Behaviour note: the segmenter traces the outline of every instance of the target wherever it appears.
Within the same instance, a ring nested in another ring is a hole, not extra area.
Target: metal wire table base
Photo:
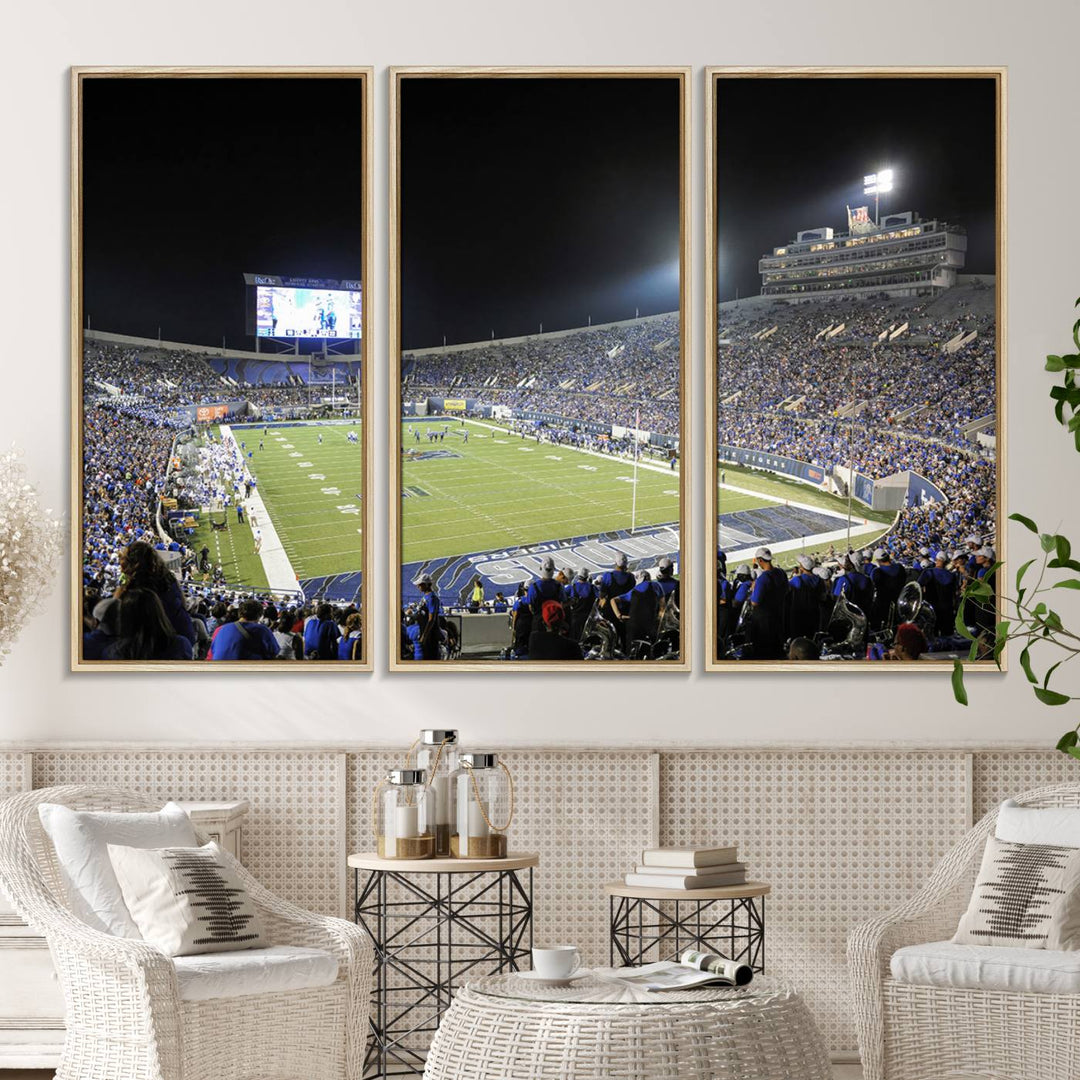
[[[747,964],[758,974],[765,971],[765,896],[699,900],[690,893],[686,900],[657,900],[645,898],[609,896],[610,935],[609,960],[610,965],[635,966],[661,960],[677,960],[686,948],[713,953]]]
[[[354,870],[355,921],[366,930],[374,943],[376,964],[371,1032],[363,1073],[365,1078],[423,1074],[428,1043],[450,1005],[454,991],[468,975],[510,972],[528,968],[533,939],[533,869],[529,867],[527,881],[518,870],[493,867],[479,872],[421,873],[380,870]],[[433,887],[421,882],[434,877]]]

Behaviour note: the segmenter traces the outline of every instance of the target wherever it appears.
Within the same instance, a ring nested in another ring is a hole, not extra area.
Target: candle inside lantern
[[[413,838],[419,836],[418,809],[416,805],[397,805],[396,809],[395,822],[396,823],[395,834],[397,838]]]
[[[491,831],[480,805],[474,800],[470,800],[468,808],[468,837],[487,837]]]

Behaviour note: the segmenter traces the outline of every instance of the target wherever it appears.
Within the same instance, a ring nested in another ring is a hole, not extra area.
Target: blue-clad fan
[[[728,580],[724,567],[718,559],[717,576],[717,612],[716,617],[718,652],[718,658],[722,658],[726,653],[730,637],[735,625],[735,588],[732,582]]]
[[[869,575],[874,588],[874,598],[870,616],[871,629],[881,630],[889,620],[890,614],[906,582],[907,573],[904,567],[893,562],[887,549],[879,547],[875,550],[873,558],[876,565],[872,566]]]
[[[524,583],[520,583],[517,588],[511,616],[512,638],[511,655],[513,659],[528,659],[528,645],[534,620],[531,607],[527,598],[527,590]]]
[[[674,576],[674,566],[672,560],[667,557],[662,557],[657,564],[657,578],[655,583],[659,586],[665,600],[671,600],[678,607],[680,599],[680,586],[679,579]]]
[[[868,576],[861,571],[862,561],[860,554],[851,551],[845,558],[842,572],[836,579],[833,586],[833,597],[846,596],[849,601],[859,607],[864,614],[869,614],[873,599],[873,586]]]
[[[797,558],[797,568],[789,582],[788,638],[804,637],[812,640],[821,628],[823,594],[826,592],[823,579],[814,572],[814,561],[810,556],[803,554]]]
[[[753,659],[781,659],[783,654],[784,630],[784,614],[788,589],[787,575],[781,568],[773,566],[773,557],[770,548],[760,547],[755,553],[754,562],[760,571],[752,589],[750,600],[752,607],[750,634],[753,647]]]
[[[655,642],[660,615],[664,601],[664,593],[658,583],[651,580],[650,572],[642,570],[638,572],[636,585],[621,596],[611,597],[612,611],[617,619],[625,621],[626,629],[626,652],[630,654],[634,642],[640,641]]]
[[[440,660],[441,629],[440,624],[442,607],[441,602],[433,587],[433,582],[430,574],[423,574],[419,580],[418,585],[421,592],[420,635],[423,660]]]
[[[555,560],[549,555],[543,560],[539,577],[530,584],[526,596],[534,617],[539,619],[544,601],[551,600],[564,603],[564,587],[561,582],[555,579]]]
[[[955,618],[957,586],[957,575],[947,567],[948,553],[940,550],[936,555],[933,567],[923,570],[918,580],[923,592],[924,597],[934,609],[936,619],[935,628],[938,634],[945,635],[953,632]]]
[[[615,616],[611,609],[611,598],[622,594],[633,588],[635,581],[633,576],[628,570],[628,559],[626,554],[620,552],[616,557],[614,568],[601,574],[599,580],[599,590],[601,609],[605,616],[614,621]]]
[[[738,624],[744,605],[749,601],[753,588],[752,569],[747,563],[736,568],[733,598],[733,627]]]
[[[598,596],[596,587],[589,579],[588,569],[584,567],[579,569],[573,581],[566,590],[566,602],[569,608],[570,622],[569,636],[575,641],[581,640],[583,630]]]

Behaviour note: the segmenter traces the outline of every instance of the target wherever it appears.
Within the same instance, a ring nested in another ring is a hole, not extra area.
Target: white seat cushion
[[[337,980],[338,962],[330,953],[316,949],[287,946],[274,946],[267,948],[174,957],[181,999],[187,1001],[202,1001],[214,998],[227,998],[284,991],[295,991],[327,986]]]
[[[1080,993],[1080,951],[1067,951],[958,944],[945,941],[902,947],[893,954],[890,965],[892,976],[899,982],[918,985],[1026,993],[1063,994]]]

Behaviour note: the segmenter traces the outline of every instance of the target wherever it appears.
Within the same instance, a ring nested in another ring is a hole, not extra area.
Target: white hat
[[[807,570],[812,570],[814,566],[813,559],[809,556],[805,554],[798,556],[798,564]]]
[[[432,584],[432,579],[430,574],[425,573],[419,578],[417,583],[420,585],[427,584]]]
[[[773,557],[770,549],[766,547],[759,547],[755,552],[755,558],[771,562]]]
[[[616,556],[615,563],[615,567],[624,568],[627,566],[628,560],[627,555],[621,552]]]
[[[750,577],[751,573],[750,566],[747,564],[742,564],[736,569],[736,577]]]
[[[965,543],[969,544],[980,545],[982,544],[982,539],[980,536],[974,534],[968,535],[965,540]]]
[[[929,559],[924,557],[919,562],[919,566],[924,569],[928,568],[932,565]]]
[[[919,548],[919,554],[924,557],[929,557],[930,553],[930,549],[926,547]]]
[[[824,566],[819,566],[814,568],[813,573],[822,579],[828,581],[831,575],[830,570]]]
[[[878,547],[873,554],[873,561],[880,561],[888,557],[888,552],[883,548]]]
[[[943,550],[939,550],[935,557],[935,562],[947,562],[949,558],[948,553]]]
[[[994,552],[992,548],[983,546],[974,554],[992,560],[994,559]]]

